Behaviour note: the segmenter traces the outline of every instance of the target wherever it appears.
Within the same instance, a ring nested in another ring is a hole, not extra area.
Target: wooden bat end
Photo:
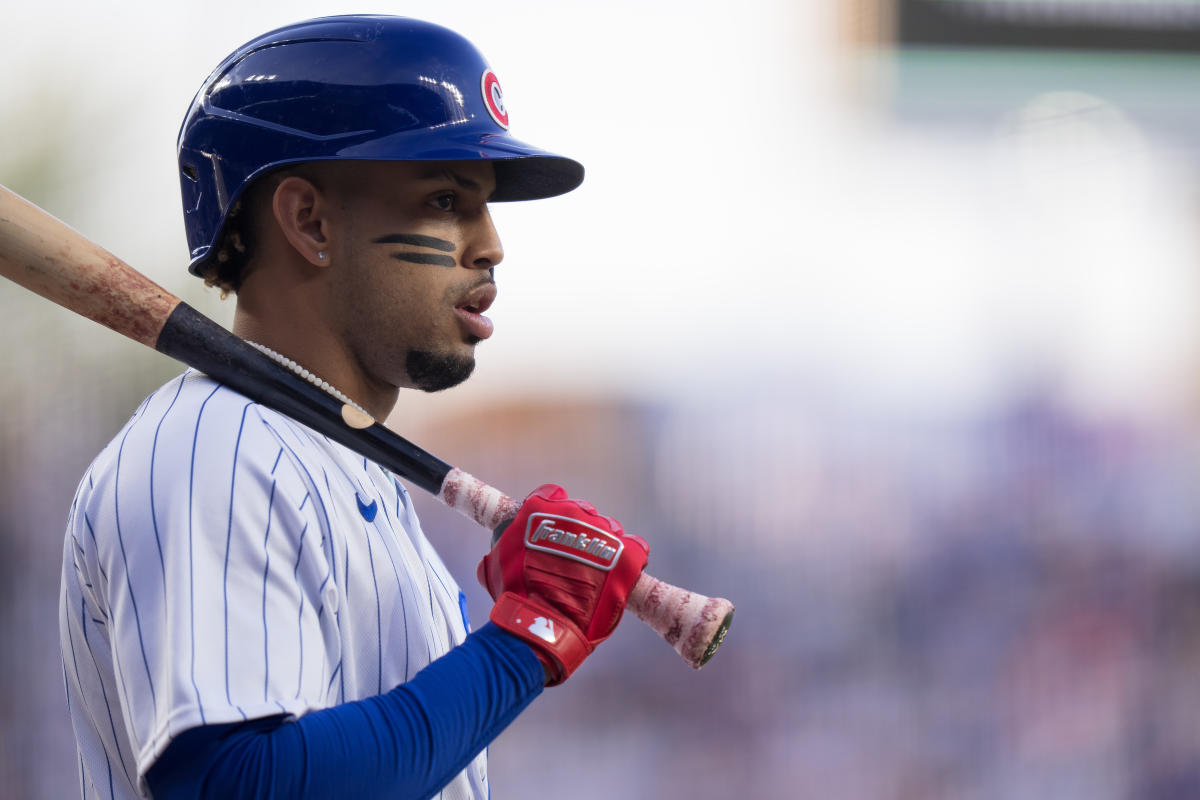
[[[732,624],[734,613],[734,607],[729,601],[718,597],[718,601],[724,603],[728,608],[727,612],[723,614],[720,621],[716,626],[708,639],[708,643],[695,661],[690,660],[686,654],[681,654],[695,669],[699,669],[710,660],[723,643],[726,636]]]
[[[735,606],[727,599],[709,597],[668,584],[643,572],[629,597],[627,607],[666,640],[690,667],[698,669],[710,660],[722,644],[732,623]]]

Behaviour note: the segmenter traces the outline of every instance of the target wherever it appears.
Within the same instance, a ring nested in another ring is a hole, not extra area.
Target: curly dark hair
[[[222,298],[239,291],[248,273],[255,251],[258,233],[262,224],[268,220],[271,197],[281,181],[292,174],[313,181],[312,170],[304,168],[308,165],[294,165],[277,169],[255,178],[230,209],[219,239],[208,259],[198,271],[207,285],[220,289]]]
[[[241,213],[244,206],[244,200],[239,200],[231,210],[219,242],[210,258],[200,267],[199,272],[206,285],[220,289],[222,299],[232,293],[236,294],[243,282],[245,268],[250,259],[251,248],[248,243],[252,236],[252,226],[242,224],[247,221]]]

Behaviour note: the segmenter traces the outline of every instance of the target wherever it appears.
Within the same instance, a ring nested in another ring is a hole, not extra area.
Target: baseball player
[[[535,489],[479,566],[478,576],[496,601],[487,624],[470,633],[464,596],[423,533],[406,490],[388,470],[191,369],[148,397],[85,473],[71,509],[65,543],[59,625],[68,700],[79,752],[79,776],[84,798],[489,797],[485,746],[548,685],[561,683],[615,627],[649,552],[645,543],[553,484]],[[503,256],[488,203],[549,197],[575,189],[584,175],[580,164],[512,139],[499,82],[478,51],[461,36],[435,25],[395,17],[351,16],[308,20],[263,35],[232,53],[204,82],[182,124],[177,149],[192,273],[237,296],[234,330],[280,363],[379,420],[389,416],[401,387],[436,392],[470,376],[476,345],[493,333],[486,311],[496,297],[494,273]],[[603,550],[607,564],[548,543],[568,541]]]

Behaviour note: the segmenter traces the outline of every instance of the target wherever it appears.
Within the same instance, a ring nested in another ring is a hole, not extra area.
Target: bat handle
[[[721,645],[732,622],[734,607],[731,602],[723,598],[712,598],[677,587],[656,578],[643,571],[629,595],[626,607],[667,641],[690,667],[698,669],[710,659]],[[439,500],[490,530],[515,517],[520,504],[493,487],[454,467],[449,471],[437,495]]]

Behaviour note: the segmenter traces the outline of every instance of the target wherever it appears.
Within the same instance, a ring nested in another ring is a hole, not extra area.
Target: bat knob
[[[668,584],[643,572],[630,594],[627,606],[632,612],[662,636],[691,667],[698,669],[710,660],[722,644],[732,623],[735,608],[727,599],[709,597]]]
[[[696,667],[697,669],[707,663],[721,646],[732,624],[734,613],[734,609],[732,605],[729,601],[722,601],[729,604],[729,610],[724,615],[713,633],[711,638],[708,644],[705,648]]]

